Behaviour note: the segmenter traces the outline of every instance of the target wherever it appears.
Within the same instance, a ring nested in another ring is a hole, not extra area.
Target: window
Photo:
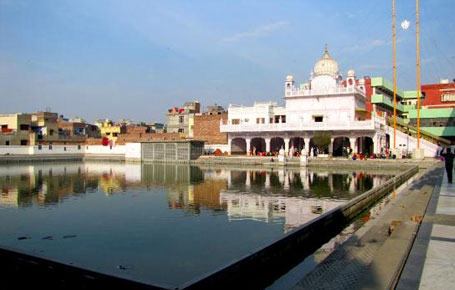
[[[323,116],[313,116],[314,122],[323,122]]]
[[[48,146],[49,150],[52,150],[52,144],[49,144],[49,148]]]
[[[184,133],[184,129],[183,128],[179,128],[178,131],[178,133]]]
[[[179,123],[184,123],[184,116],[179,116]]]
[[[21,140],[21,144],[22,146],[27,145],[28,145],[28,140]]]
[[[281,121],[282,123],[286,123],[286,115],[282,115],[281,117]]]
[[[244,120],[246,124],[247,123],[249,122],[249,118],[245,118]]]
[[[21,124],[20,126],[20,130],[27,131],[30,129],[30,126],[25,124]]]
[[[118,133],[113,133],[113,136],[116,137],[118,136]]]
[[[1,129],[4,130],[4,129],[8,129],[8,125],[1,125]]]
[[[77,149],[80,150],[81,150],[81,146],[82,145],[78,144]]]
[[[52,136],[53,136],[54,132],[54,130],[52,129],[49,130],[49,135]]]
[[[240,119],[232,119],[231,122],[233,125],[237,125],[240,124]]]
[[[38,150],[42,150],[42,145],[40,143],[38,146]]]
[[[265,122],[265,118],[256,118],[256,123],[259,124],[264,124]]]
[[[441,97],[441,102],[451,102],[455,101],[455,94],[451,93],[447,94],[442,94]]]
[[[5,140],[5,145],[8,146],[10,145],[10,141],[8,139],[6,142]]]

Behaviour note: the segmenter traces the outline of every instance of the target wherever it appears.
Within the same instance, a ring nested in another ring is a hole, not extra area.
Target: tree
[[[319,148],[326,148],[331,142],[331,134],[328,132],[318,132],[320,131],[316,132],[315,133],[312,139],[314,145],[318,147]]]

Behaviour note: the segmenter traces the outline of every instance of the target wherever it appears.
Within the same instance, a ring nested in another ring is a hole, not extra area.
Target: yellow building
[[[123,133],[124,129],[123,130],[123,126],[114,124],[113,122],[107,119],[97,124],[100,128],[101,137],[106,137],[111,141],[116,142],[119,134]]]

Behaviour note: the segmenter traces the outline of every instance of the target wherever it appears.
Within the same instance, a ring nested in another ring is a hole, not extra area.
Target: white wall
[[[73,154],[107,155],[126,155],[127,147],[129,148],[129,156],[136,157],[141,155],[141,151],[140,143],[131,143],[127,145],[108,146],[96,145],[81,145],[80,148],[76,145],[52,145],[51,150],[48,145],[42,145],[40,150],[38,146],[0,146],[0,155],[50,155]]]
[[[125,159],[128,160],[140,160],[141,158],[141,143],[126,143],[125,154]]]
[[[0,155],[5,155],[7,154],[16,155],[27,154],[25,155],[31,154],[30,152],[32,148],[32,146],[0,146]]]
[[[39,155],[60,154],[84,154],[84,149],[83,145],[81,145],[79,150],[77,145],[52,145],[51,148],[47,145],[42,145],[40,150],[38,146],[30,146],[30,154],[33,155]]]
[[[97,145],[85,145],[85,154],[106,155],[125,155],[126,151],[126,145],[107,146]]]
[[[396,129],[396,148],[403,148],[409,152],[411,152],[417,148],[417,138],[412,137]],[[421,138],[420,141],[420,148],[424,150],[424,157],[437,157],[437,145],[430,142]],[[393,127],[386,126],[385,132],[390,135],[390,139],[391,147],[393,146]]]
[[[313,97],[315,96],[298,98],[286,99],[286,115],[287,123],[299,124],[301,119],[303,123],[313,122],[313,115],[324,116],[324,122],[335,122],[339,121],[346,122],[348,115],[352,119],[354,118],[355,110],[354,95],[346,96],[333,95],[328,97],[327,96]]]

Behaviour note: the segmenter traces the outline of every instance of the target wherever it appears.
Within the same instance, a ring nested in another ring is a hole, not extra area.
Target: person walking
[[[445,167],[447,175],[448,181],[451,185],[453,182],[453,163],[455,155],[451,152],[451,148],[447,148],[445,149],[446,153],[443,153],[444,149],[440,151],[440,156],[443,156],[445,159]]]

